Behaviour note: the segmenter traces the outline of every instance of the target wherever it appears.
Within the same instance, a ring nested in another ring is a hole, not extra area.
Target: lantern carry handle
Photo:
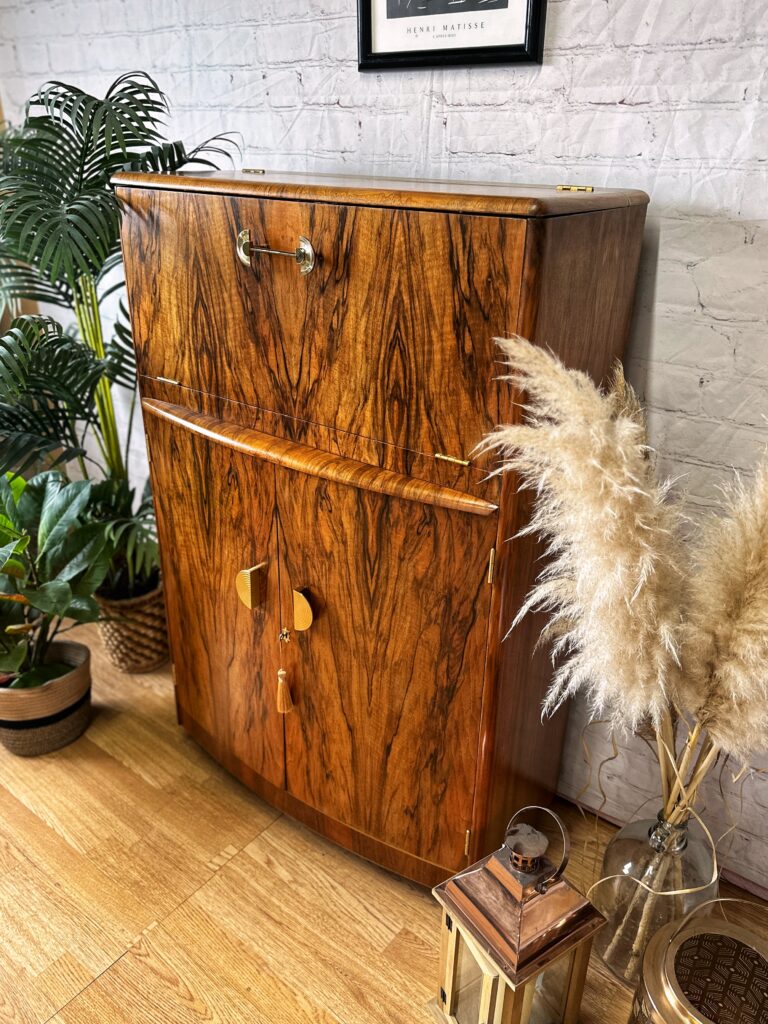
[[[563,851],[561,861],[552,874],[539,882],[536,886],[536,890],[543,894],[551,884],[559,880],[568,865],[571,845],[569,836],[566,827],[560,817],[550,809],[539,805],[528,805],[518,810],[509,821],[505,835],[509,832],[516,821],[525,811],[542,811],[554,819],[561,833],[563,841]]]

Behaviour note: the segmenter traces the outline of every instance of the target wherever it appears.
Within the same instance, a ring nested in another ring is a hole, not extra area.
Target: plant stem
[[[676,759],[675,738],[675,728],[671,711],[668,706],[663,713],[660,727],[656,734],[656,738],[661,776],[663,803],[665,810],[668,804],[674,779],[674,774],[672,770],[672,764]]]
[[[668,820],[683,794],[685,788],[685,781],[695,749],[700,737],[702,729],[701,724],[697,721],[689,732],[683,752],[679,762],[677,776],[673,785],[669,799],[664,809],[664,817]]]
[[[697,759],[688,782],[682,791],[678,802],[667,819],[672,824],[678,824],[690,817],[690,811],[696,800],[699,788],[711,768],[719,756],[720,752],[719,748],[712,743],[711,739],[707,736]]]
[[[38,633],[32,648],[32,654],[30,658],[30,667],[35,668],[44,663],[49,643],[48,634],[51,618],[46,614],[42,615]]]
[[[128,466],[130,454],[130,446],[136,407],[138,389],[135,387],[132,394],[125,443],[125,455],[124,459],[126,468]]]
[[[114,480],[127,479],[127,474],[121,450],[110,383],[103,375],[96,387],[95,398],[103,451],[106,464],[107,475]],[[103,331],[95,283],[92,275],[86,274],[79,278],[74,293],[74,307],[80,332],[84,341],[99,359],[105,359]]]
[[[662,804],[666,809],[670,794],[670,785],[667,760],[668,760],[662,736],[662,730],[656,730],[656,742],[659,765],[662,796]]]
[[[628,981],[632,981],[648,941],[654,910],[657,902],[660,897],[658,891],[647,893],[641,916],[625,970],[625,977]],[[659,861],[656,877],[659,891],[664,890],[664,885],[670,866],[674,859],[674,855],[668,854]]]
[[[636,885],[623,917],[603,955],[607,963],[616,951],[623,938],[627,928],[631,923],[632,916],[637,906],[651,894],[641,886]],[[667,854],[663,851],[655,851],[646,867],[641,880],[647,885],[651,885],[654,878],[656,878],[663,860]],[[627,876],[629,883],[633,881],[632,876]]]

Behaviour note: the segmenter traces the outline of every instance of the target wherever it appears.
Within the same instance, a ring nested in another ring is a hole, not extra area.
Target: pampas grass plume
[[[681,679],[685,704],[719,748],[745,761],[753,753],[768,749],[768,463],[760,466],[749,486],[738,480],[725,491],[724,513],[711,518],[692,545],[691,556],[693,567]]]
[[[646,444],[644,419],[637,399],[620,374],[612,391],[604,395],[584,373],[567,369],[554,355],[519,338],[498,341],[510,371],[504,378],[525,394],[526,423],[501,426],[481,443],[478,450],[497,452],[501,460],[497,473],[511,471],[519,475],[523,487],[535,491],[534,515],[524,533],[536,533],[545,538],[548,562],[515,621],[532,609],[546,613],[550,622],[544,638],[553,640],[554,679],[545,702],[545,712],[552,712],[570,695],[583,691],[595,716],[606,717],[621,730],[635,730],[648,719],[657,727],[677,681],[682,637],[681,598],[686,582],[681,559],[681,510],[671,498],[667,484],[657,483]]]

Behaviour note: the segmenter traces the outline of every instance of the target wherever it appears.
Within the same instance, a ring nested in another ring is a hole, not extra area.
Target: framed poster
[[[358,0],[359,70],[377,70],[520,62],[542,63],[546,0]]]

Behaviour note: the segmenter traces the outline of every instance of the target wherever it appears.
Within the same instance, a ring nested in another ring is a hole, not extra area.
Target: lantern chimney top
[[[541,867],[542,859],[548,848],[549,842],[545,835],[526,823],[511,824],[505,835],[504,846],[509,852],[510,860],[512,868],[522,874],[530,875],[538,871]]]

